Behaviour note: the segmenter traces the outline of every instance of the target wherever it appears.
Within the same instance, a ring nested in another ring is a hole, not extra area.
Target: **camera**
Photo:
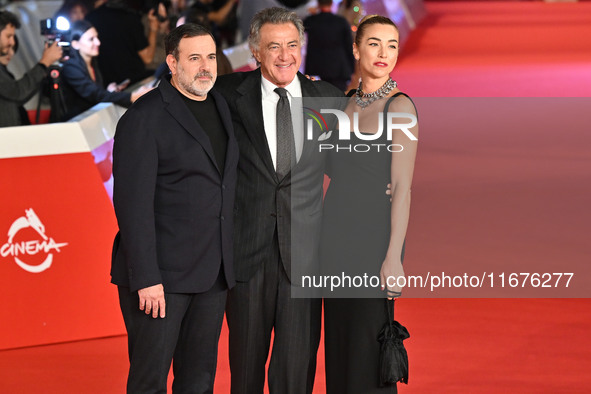
[[[71,46],[70,37],[70,23],[64,16],[58,16],[55,20],[50,18],[41,20],[40,25],[41,35],[45,37],[46,41],[51,45],[55,41],[57,41],[63,52],[64,57],[69,55]]]

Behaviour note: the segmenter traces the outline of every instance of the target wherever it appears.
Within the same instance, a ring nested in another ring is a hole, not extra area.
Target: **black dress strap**
[[[418,113],[415,105],[412,99],[406,94],[402,92],[398,92],[389,98],[385,105],[383,113],[384,119],[384,128],[387,123],[387,116],[390,103],[396,98],[400,96],[404,96],[408,98],[413,105],[417,118],[417,122],[418,120]]]
[[[415,108],[415,112],[417,112],[416,107],[412,99],[406,94],[402,92],[398,92],[389,98],[385,105],[384,112],[387,112],[387,110],[391,102],[396,98],[400,96],[404,96],[408,98],[411,102],[412,103],[414,108]],[[417,115],[418,117],[418,112]]]

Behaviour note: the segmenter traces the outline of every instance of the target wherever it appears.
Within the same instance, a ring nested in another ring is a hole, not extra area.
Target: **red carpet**
[[[591,383],[589,372],[591,356],[591,340],[589,336],[589,302],[585,300],[542,300],[522,299],[500,300],[465,299],[405,299],[398,303],[397,315],[410,328],[412,337],[406,343],[411,364],[409,386],[399,385],[399,393],[587,393]],[[127,363],[126,336],[5,351],[0,352],[0,392],[18,394],[42,393],[47,394],[80,393],[124,393]],[[215,393],[229,393],[229,373],[225,341],[221,341]],[[323,364],[321,348],[315,394],[324,392]]]
[[[572,120],[555,129],[525,129],[516,134],[486,134],[480,129],[432,125],[432,119],[422,124],[405,265],[410,272],[428,267],[432,272],[463,269],[473,263],[475,271],[493,268],[495,272],[534,272],[539,266],[559,272],[588,265],[591,259],[588,237],[591,232],[591,186],[590,164],[591,139],[580,125],[583,119]],[[396,317],[408,327],[412,337],[406,341],[410,362],[409,386],[399,385],[399,393],[588,393],[591,386],[590,300],[586,299],[402,299],[397,302]],[[478,3],[428,3],[429,17],[406,44],[394,76],[402,90],[415,97],[588,97],[591,87],[591,3],[544,4],[540,2]],[[125,336],[74,343],[0,351],[0,393],[123,393],[127,365]],[[216,392],[229,393],[226,331],[222,332]],[[324,392],[323,352],[320,348],[315,394]],[[574,284],[588,283],[585,271],[575,271]],[[10,316],[4,316],[2,324],[10,324]]]
[[[394,75],[400,87],[415,97],[475,97],[588,97],[591,90],[591,39],[591,3],[495,2],[461,2],[427,3],[428,16],[403,47],[403,52]]]

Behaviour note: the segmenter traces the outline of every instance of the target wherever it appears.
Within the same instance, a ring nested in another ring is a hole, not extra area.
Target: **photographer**
[[[12,58],[16,53],[18,49],[18,43],[17,36],[14,36],[15,44],[13,48],[9,48],[8,52],[5,56],[0,54],[0,68],[1,72],[8,73],[11,77],[12,75],[6,68],[12,59]],[[29,125],[31,124],[29,119],[28,114],[24,107],[22,105],[18,107],[21,120],[21,125]]]
[[[52,45],[46,45],[41,60],[20,79],[16,80],[8,71],[5,67],[0,67],[0,105],[3,109],[0,112],[0,127],[19,126],[23,124],[19,110],[19,107],[26,102],[39,91],[41,81],[46,77],[48,67],[62,57],[62,50],[55,41]],[[0,11],[0,56],[7,55],[15,45],[15,33],[16,29],[20,28],[20,22],[15,15],[7,11]]]

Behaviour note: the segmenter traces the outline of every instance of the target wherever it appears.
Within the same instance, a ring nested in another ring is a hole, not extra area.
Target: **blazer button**
[[[224,221],[223,220],[225,219],[223,215],[221,215],[220,218],[220,220]]]
[[[225,190],[226,188],[226,186],[224,185],[222,185],[222,190]]]
[[[277,217],[277,214],[275,213],[271,213],[270,216],[275,217]]]

